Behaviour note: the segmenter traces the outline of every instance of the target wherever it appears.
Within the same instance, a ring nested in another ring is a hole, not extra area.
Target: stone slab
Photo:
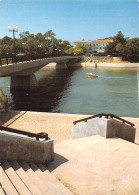
[[[118,137],[131,142],[135,142],[136,128],[129,126],[131,125],[125,124],[123,123],[114,119],[111,119],[107,121],[107,131],[106,138],[114,137]]]
[[[49,138],[48,140],[40,141],[34,140],[27,137],[16,136],[16,135],[0,132],[0,159],[2,160],[6,160],[10,161],[15,160],[30,162],[41,163],[47,163],[53,160],[54,158],[53,140]]]
[[[107,119],[103,118],[99,118],[101,119],[91,120],[86,121],[88,122],[83,122],[77,123],[77,124],[72,126],[72,138],[77,138],[90,136],[95,135],[100,135],[104,137],[106,137],[107,125]]]
[[[66,140],[60,143],[55,145],[55,152],[57,155],[57,157],[54,162],[53,162],[48,165],[48,169],[52,173],[74,193],[72,194],[85,195],[138,195],[139,193],[139,146],[137,145],[119,138],[112,138],[106,139],[101,136],[98,135],[76,139],[72,139]],[[68,161],[63,162],[63,155]]]
[[[135,140],[135,136],[136,130],[135,128],[120,121],[114,119],[98,118],[100,119],[90,120],[86,121],[88,122],[83,122],[77,123],[77,124],[72,126],[72,138],[78,138],[90,136],[95,135],[101,135],[101,136],[106,138],[117,137],[124,139],[128,141],[134,142]]]

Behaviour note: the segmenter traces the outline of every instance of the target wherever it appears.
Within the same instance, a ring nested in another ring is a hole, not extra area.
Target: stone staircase
[[[57,180],[55,176],[52,175],[44,165],[40,164],[28,163],[24,162],[10,161],[12,162],[6,161],[2,161],[0,167],[0,195],[15,195],[19,194],[26,195],[73,195],[73,193],[68,190],[61,182]]]

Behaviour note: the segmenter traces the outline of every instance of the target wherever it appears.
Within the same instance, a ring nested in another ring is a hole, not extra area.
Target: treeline
[[[60,39],[57,39],[55,33],[51,30],[50,30],[44,34],[40,33],[35,34],[37,35],[31,34],[30,35],[29,31],[23,32],[19,34],[19,38],[17,38],[14,40],[10,37],[6,36],[1,39],[0,40],[0,56],[11,55],[15,55],[20,53],[24,53],[28,55],[52,55],[56,56],[69,55],[82,55],[87,54],[86,52],[86,48],[80,44],[77,44],[74,48],[68,41]],[[127,60],[133,62],[139,62],[139,38],[134,38],[130,39],[129,37],[126,37],[126,39],[120,30],[114,37],[109,37],[104,39],[113,39],[114,42],[110,43],[109,45],[105,47],[105,51],[103,54],[95,53],[98,55],[109,55],[114,56],[121,57],[124,59],[122,60]]]
[[[105,54],[108,55],[120,57],[122,57],[123,60],[125,60],[133,62],[139,62],[139,38],[135,38],[137,37],[131,39],[128,37],[125,38],[121,31],[120,31],[113,37],[110,38],[114,40],[114,42],[110,43],[105,49]]]
[[[30,35],[29,31],[23,32],[19,34],[19,37],[21,38],[17,38],[14,40],[10,37],[6,36],[1,39],[0,40],[0,54],[1,56],[8,55],[15,55],[21,53],[23,54],[24,53],[28,55],[33,55],[38,54],[45,55],[52,55],[52,54],[57,56],[66,54],[65,53],[65,49],[66,50],[72,47],[70,43],[68,41],[60,39],[58,39],[55,37],[55,33],[52,32],[52,30],[49,30],[49,31],[43,34],[41,33],[35,34],[37,35],[31,34]],[[15,44],[14,42],[15,40]]]

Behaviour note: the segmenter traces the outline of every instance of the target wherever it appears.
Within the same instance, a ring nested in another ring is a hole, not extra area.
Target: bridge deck
[[[61,57],[55,57],[49,58],[39,59],[28,61],[21,62],[17,63],[7,64],[9,65],[4,65],[0,66],[0,77],[3,77],[15,75],[27,75],[31,74],[35,72],[44,66],[52,62],[61,63],[65,63],[69,61],[82,59],[81,58],[80,56],[63,56]]]

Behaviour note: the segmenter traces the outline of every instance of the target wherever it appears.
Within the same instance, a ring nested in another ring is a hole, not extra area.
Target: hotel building
[[[98,52],[103,52],[105,51],[105,47],[110,43],[114,41],[111,39],[105,39],[103,40],[92,40],[94,41],[88,40],[90,41],[81,40],[73,42],[75,46],[78,44],[80,44],[84,46],[86,48],[87,52],[93,53],[96,52],[100,53]]]

